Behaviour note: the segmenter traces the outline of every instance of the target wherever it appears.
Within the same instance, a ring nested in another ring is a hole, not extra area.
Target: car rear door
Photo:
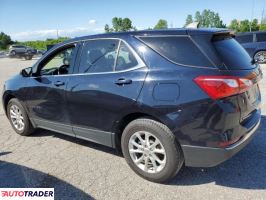
[[[97,39],[95,40],[89,40],[84,42],[80,58],[80,62],[79,71],[75,75],[70,77],[68,86],[67,87],[67,96],[69,115],[73,126],[73,130],[77,137],[89,140],[109,146],[113,146],[113,136],[112,129],[119,117],[126,113],[136,101],[141,90],[146,76],[147,70],[144,63],[128,44],[118,39]]]

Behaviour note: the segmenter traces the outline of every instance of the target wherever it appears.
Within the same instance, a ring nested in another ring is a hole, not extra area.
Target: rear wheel
[[[29,135],[34,131],[34,129],[29,119],[25,110],[21,104],[17,99],[13,98],[8,103],[7,108],[7,112],[9,120],[13,128],[16,132],[17,133],[24,136]]]
[[[137,119],[128,124],[123,133],[121,143],[123,154],[127,162],[132,169],[138,174],[148,180],[156,182],[164,182],[174,177],[178,172],[182,166],[184,159],[182,151],[180,145],[176,142],[175,137],[169,129],[163,124],[153,120],[149,119]]]
[[[10,53],[11,56],[16,56],[16,51],[12,50]]]
[[[254,60],[261,64],[264,63],[266,63],[266,51],[258,51],[254,56]]]
[[[32,56],[30,55],[25,55],[25,60],[31,60],[32,58]]]

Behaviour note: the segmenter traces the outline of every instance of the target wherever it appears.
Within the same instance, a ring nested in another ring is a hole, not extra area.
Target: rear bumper
[[[182,145],[182,147],[185,159],[185,164],[186,166],[197,167],[212,167],[217,165],[223,162],[231,157],[241,150],[243,148],[251,141],[255,134],[260,124],[260,119],[255,126],[239,141],[236,143],[226,148],[201,147],[201,146]]]

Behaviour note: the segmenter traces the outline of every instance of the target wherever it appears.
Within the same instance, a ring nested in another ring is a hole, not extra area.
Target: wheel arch
[[[130,113],[124,116],[117,122],[113,128],[114,134],[115,132],[114,139],[115,144],[114,146],[116,149],[121,150],[121,138],[123,131],[128,124],[134,120],[141,118],[146,118],[154,120],[164,124],[159,118],[147,113],[141,112],[133,112],[135,113]]]
[[[7,107],[8,103],[11,99],[16,98],[15,95],[12,94],[7,92],[3,95],[3,104],[5,113],[7,116]]]

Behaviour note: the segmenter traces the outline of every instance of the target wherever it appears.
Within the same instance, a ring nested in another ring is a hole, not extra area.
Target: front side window
[[[106,72],[110,72],[114,70],[115,58],[116,60],[119,41],[120,40],[110,39],[101,39],[99,40],[93,40],[87,41],[84,45],[82,52],[81,60],[79,70],[80,73],[93,73]]]
[[[212,67],[212,65],[210,62],[188,36],[157,36],[155,37],[140,37],[140,39],[150,47],[171,61],[176,63],[179,64],[191,66]]]
[[[74,48],[76,47],[72,46],[71,47],[64,49],[58,52],[54,55],[49,58],[41,67],[40,71],[40,75],[58,75],[69,74],[70,65],[72,58],[73,60]]]

